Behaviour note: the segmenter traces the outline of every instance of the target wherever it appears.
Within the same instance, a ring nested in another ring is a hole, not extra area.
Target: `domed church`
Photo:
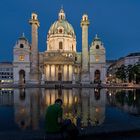
[[[62,7],[58,14],[58,18],[51,26],[47,34],[46,44],[48,49],[43,52],[38,52],[38,29],[40,25],[37,14],[32,13],[29,23],[31,26],[31,34],[32,40],[30,44],[26,38],[25,38],[24,34],[19,38],[14,47],[13,52],[13,59],[14,81],[15,84],[24,84],[28,83],[35,84],[41,84],[54,82],[79,83],[84,83],[88,84],[92,83],[105,82],[106,68],[106,64],[105,49],[102,42],[101,42],[100,38],[96,35],[90,46],[88,43],[88,31],[89,21],[87,13],[83,15],[81,20],[82,36],[82,52],[77,52],[76,49],[77,42],[76,41],[76,36],[73,28],[71,24],[67,21],[65,12]]]

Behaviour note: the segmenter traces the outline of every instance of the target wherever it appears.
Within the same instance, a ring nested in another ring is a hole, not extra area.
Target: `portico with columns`
[[[58,65],[54,64],[46,64],[45,67],[45,76],[47,77],[45,77],[47,81],[72,81],[72,74],[74,73],[74,69],[72,64],[66,64],[62,63],[64,64],[56,64]]]

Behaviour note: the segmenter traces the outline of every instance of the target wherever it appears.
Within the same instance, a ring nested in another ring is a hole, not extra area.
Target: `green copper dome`
[[[74,30],[72,26],[65,18],[65,14],[62,8],[59,13],[59,19],[52,24],[49,30],[48,35],[48,36],[56,34],[69,35],[73,36],[71,37],[75,37],[75,35]]]

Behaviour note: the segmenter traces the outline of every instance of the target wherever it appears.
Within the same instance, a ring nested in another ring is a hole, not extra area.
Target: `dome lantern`
[[[58,15],[59,20],[65,20],[65,16],[66,18],[65,13],[62,6],[61,9],[59,13],[59,17]]]
[[[58,36],[58,33],[61,37],[62,34],[67,36],[67,35],[72,37],[75,38],[76,38],[74,30],[72,26],[66,19],[65,13],[63,9],[64,8],[61,8],[59,13],[58,16],[58,20],[53,23],[50,28],[48,32],[48,38],[52,35],[56,35],[57,34]]]

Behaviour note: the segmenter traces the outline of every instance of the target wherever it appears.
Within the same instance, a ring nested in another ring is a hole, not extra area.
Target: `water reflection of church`
[[[83,15],[81,20],[82,36],[82,52],[77,52],[76,47],[77,42],[76,41],[76,36],[73,28],[71,24],[67,21],[65,12],[62,8],[58,14],[58,18],[51,26],[48,32],[46,41],[47,45],[47,50],[43,52],[38,52],[38,28],[40,25],[37,14],[33,13],[29,22],[31,26],[31,32],[32,40],[31,45],[27,40],[24,35],[17,41],[13,50],[13,68],[14,82],[15,84],[34,83],[43,83],[53,81],[60,81],[73,83],[78,82],[88,83],[92,82],[96,82],[100,81],[105,82],[106,68],[106,64],[105,49],[103,44],[99,37],[98,38],[97,34],[90,46],[88,43],[88,31],[89,21],[87,13]]]
[[[20,128],[28,128],[37,129],[41,126],[39,126],[39,122],[41,118],[44,118],[45,112],[46,107],[47,107],[51,104],[53,104],[56,98],[61,98],[64,102],[63,106],[64,112],[64,118],[70,118],[75,124],[79,121],[80,125],[84,127],[84,126],[93,125],[99,125],[103,123],[105,118],[105,110],[106,96],[105,91],[104,89],[98,90],[100,89],[75,89],[65,90],[67,89],[62,90],[58,90],[52,89],[53,90],[46,89],[42,89],[40,92],[39,89],[16,89],[14,95],[15,115],[15,120],[17,124],[18,124]]]

